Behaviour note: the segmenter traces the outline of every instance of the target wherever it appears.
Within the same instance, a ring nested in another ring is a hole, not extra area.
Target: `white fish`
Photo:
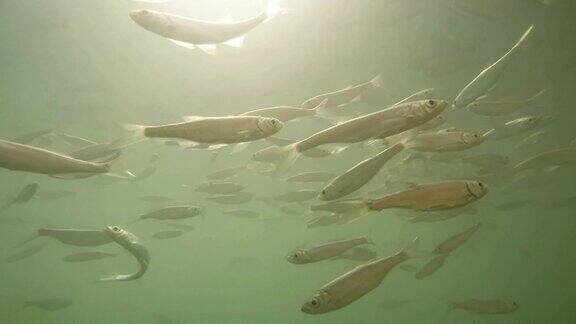
[[[197,48],[213,56],[216,52],[216,45],[221,44],[227,45],[233,47],[242,47],[244,40],[244,35],[262,23],[284,12],[284,10],[269,2],[265,11],[254,17],[245,20],[225,22],[209,21],[198,20],[162,12],[150,10],[134,10],[129,13],[132,20],[143,28],[151,32],[166,38],[171,41],[181,46],[188,48]]]
[[[356,100],[365,92],[373,88],[381,87],[380,81],[380,77],[379,75],[367,82],[332,92],[327,93],[316,96],[305,101],[302,105],[303,108],[312,109],[319,106],[322,102],[327,101],[324,105],[326,109],[342,106]]]
[[[150,256],[148,251],[145,246],[141,244],[140,240],[133,234],[117,226],[107,226],[104,231],[111,239],[132,254],[137,260],[141,268],[136,272],[124,275],[115,275],[108,277],[102,278],[98,281],[128,281],[138,279],[144,275],[150,263]]]
[[[303,264],[316,262],[335,257],[357,246],[364,244],[374,244],[371,240],[365,237],[361,237],[359,238],[329,242],[313,248],[307,249],[301,249],[293,252],[286,257],[288,261],[295,264]]]
[[[448,152],[461,151],[480,145],[484,140],[483,136],[477,133],[455,130],[439,130],[441,131],[434,132],[418,133],[414,135],[407,134],[405,139],[401,140],[401,142],[405,147],[416,151],[427,152]]]
[[[515,119],[488,131],[483,135],[486,139],[493,140],[500,140],[519,135],[535,128],[541,123],[544,117],[540,116],[529,116]]]
[[[364,141],[369,139],[380,138],[395,135],[418,126],[428,121],[437,116],[443,111],[446,106],[446,102],[442,100],[431,100],[411,102],[387,108],[367,115],[361,116],[323,130],[301,141],[282,147],[277,147],[269,148],[267,154],[271,162],[284,169],[293,164],[300,155],[304,152],[322,145],[338,143],[355,143]]]
[[[278,119],[282,122],[286,122],[297,119],[305,117],[316,116],[321,116],[326,114],[325,110],[326,108],[327,98],[318,105],[318,106],[311,109],[302,108],[287,106],[279,106],[259,109],[250,111],[242,114],[242,116],[256,116],[274,118]]]
[[[488,116],[502,116],[510,114],[522,108],[530,105],[546,92],[545,88],[533,96],[529,98],[524,100],[506,101],[499,101],[493,102],[485,101],[481,100],[472,102],[467,108],[473,112],[479,115]]]
[[[321,200],[327,201],[339,199],[361,188],[371,180],[389,160],[402,151],[404,147],[402,144],[397,144],[376,155],[359,163],[341,175],[332,180],[328,185],[324,187],[320,193],[319,198]]]
[[[454,108],[464,108],[477,99],[485,95],[493,88],[508,65],[517,55],[524,42],[533,29],[533,25],[531,25],[518,41],[510,50],[494,63],[483,70],[467,85],[464,88],[456,97],[453,104]]]

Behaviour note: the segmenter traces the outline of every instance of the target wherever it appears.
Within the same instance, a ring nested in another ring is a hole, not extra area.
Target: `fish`
[[[332,213],[328,215],[322,215],[314,217],[310,219],[306,222],[306,227],[309,228],[323,227],[335,224],[339,224],[341,219],[341,214]]]
[[[89,146],[84,147],[78,150],[69,153],[69,156],[73,158],[85,161],[102,162],[109,162],[121,156],[121,150],[111,143],[101,143],[99,144],[93,144]]]
[[[132,138],[128,137],[125,144],[132,142],[137,142],[145,138],[168,138],[184,140],[193,143],[208,144],[212,145],[223,144],[233,144],[253,141],[273,135],[283,128],[283,123],[275,118],[252,116],[203,117],[197,116],[186,116],[185,122],[155,126],[131,125],[125,125],[125,128],[133,133]]]
[[[334,260],[338,260],[343,259],[352,261],[356,261],[365,262],[375,259],[377,255],[377,253],[365,247],[357,246],[340,254],[331,259]]]
[[[320,116],[324,115],[325,106],[328,101],[327,98],[316,106],[311,109],[302,108],[287,106],[279,106],[259,109],[250,111],[242,114],[241,116],[256,116],[274,118],[284,123],[289,121],[306,117],[316,116]]]
[[[445,108],[447,103],[442,100],[433,100],[429,100],[406,103],[388,108],[369,114],[361,116],[323,130],[307,138],[295,143],[281,147],[272,147],[268,153],[274,161],[271,162],[275,164],[281,169],[286,169],[296,161],[303,152],[322,145],[340,143],[355,143],[376,138],[383,138],[401,133],[407,130],[418,126],[430,120],[440,114]]]
[[[318,182],[323,183],[331,180],[336,176],[334,173],[322,171],[315,171],[313,172],[306,172],[300,173],[285,179],[285,181],[290,182],[315,183]]]
[[[371,240],[366,237],[361,237],[352,239],[329,242],[313,248],[307,249],[300,249],[289,254],[286,258],[288,262],[295,264],[304,264],[317,262],[335,257],[357,246],[365,244],[374,244]]]
[[[185,232],[180,230],[166,230],[168,231],[163,231],[157,232],[152,235],[153,238],[158,239],[167,239],[174,238],[182,236]]]
[[[453,309],[459,309],[478,314],[487,314],[489,315],[510,313],[515,311],[519,308],[519,304],[513,300],[503,299],[493,299],[489,300],[471,299],[466,300],[452,301],[449,302]]]
[[[33,246],[24,250],[12,254],[4,259],[4,262],[9,263],[11,263],[25,259],[34,255],[41,251],[46,245],[47,244],[39,244],[34,246]]]
[[[119,281],[127,281],[139,279],[144,275],[148,268],[150,263],[150,255],[147,249],[135,235],[117,226],[107,226],[103,232],[112,240],[132,254],[139,263],[140,269],[134,273],[122,275],[122,274],[106,277],[99,279],[100,282]]]
[[[576,148],[572,147],[568,147],[566,148],[556,149],[543,152],[522,161],[518,163],[512,168],[515,173],[526,170],[542,170],[549,167],[565,165],[570,164],[576,164]]]
[[[231,210],[223,211],[223,214],[240,218],[258,218],[260,217],[260,213],[255,211],[246,210],[234,209],[235,210]]]
[[[31,183],[22,188],[16,197],[0,207],[0,212],[5,210],[11,206],[15,204],[20,204],[25,203],[31,200],[35,195],[38,190],[39,186],[38,183]]]
[[[392,105],[393,106],[409,102],[423,100],[432,99],[434,96],[434,88],[427,88],[429,89],[424,89],[414,93],[403,99],[397,102]]]
[[[153,203],[159,202],[157,203],[164,202],[169,202],[174,200],[174,199],[169,197],[157,195],[146,195],[148,196],[143,196],[139,197],[140,200],[148,202],[155,202]]]
[[[440,254],[432,259],[418,270],[415,274],[414,277],[417,279],[422,279],[431,275],[441,268],[444,264],[446,259],[448,256],[448,254]]]
[[[314,293],[312,297],[305,302],[301,307],[302,312],[313,315],[325,313],[345,307],[356,301],[376,288],[380,285],[390,271],[402,263],[416,256],[412,251],[412,246],[391,256],[375,260],[357,267],[327,283]]]
[[[279,195],[274,198],[277,201],[288,203],[302,202],[311,200],[317,197],[318,193],[317,190],[313,190],[303,189],[302,190],[298,190],[289,192]]]
[[[10,140],[14,142],[22,144],[28,144],[39,138],[49,134],[53,134],[53,130],[49,129],[44,129],[42,130],[34,131],[17,137]]]
[[[239,192],[239,193],[227,195],[218,195],[207,197],[204,199],[220,204],[240,204],[247,203],[251,201],[254,195],[250,193],[243,192]]]
[[[222,180],[226,179],[231,178],[242,172],[246,170],[246,166],[240,166],[238,167],[233,167],[216,171],[212,173],[207,175],[206,178],[210,180]]]
[[[55,177],[63,175],[74,174],[86,174],[90,175],[110,173],[110,165],[106,163],[99,163],[84,161],[36,147],[4,140],[0,140],[0,167],[15,171],[22,171],[50,175]]]
[[[163,12],[142,9],[130,11],[129,16],[134,22],[144,29],[167,39],[178,45],[188,48],[197,48],[209,54],[216,55],[216,45],[222,44],[234,47],[242,47],[245,34],[264,22],[269,20],[285,12],[285,10],[271,3],[269,3],[264,11],[256,16],[245,20],[221,22],[197,20],[186,17],[171,14]]]
[[[466,150],[479,145],[484,142],[484,137],[480,134],[474,132],[470,132],[455,130],[442,130],[435,132],[431,132],[419,133],[408,137],[400,141],[407,149],[423,152],[453,152]]]
[[[202,207],[194,206],[184,205],[182,206],[170,206],[166,207],[146,213],[140,216],[138,220],[152,219],[159,220],[173,220],[184,219],[198,216],[203,214],[204,210]]]
[[[44,299],[35,299],[27,300],[23,303],[25,308],[30,307],[36,308],[47,311],[56,311],[61,310],[68,307],[74,303],[70,299],[64,298],[46,298]]]
[[[500,101],[492,102],[480,100],[481,101],[475,101],[469,104],[467,108],[478,115],[494,117],[497,116],[505,116],[510,114],[524,107],[529,106],[535,102],[539,98],[546,93],[546,89],[539,92],[531,97],[527,99],[523,100],[509,101]]]
[[[519,149],[527,147],[531,147],[541,142],[546,137],[548,133],[544,131],[537,131],[529,135],[516,144],[514,148]]]
[[[136,182],[144,180],[150,177],[154,174],[156,173],[157,169],[155,166],[151,166],[149,167],[148,167],[139,172],[135,173],[135,175],[134,179],[131,180],[135,182]]]
[[[240,192],[245,188],[243,186],[235,183],[229,182],[205,182],[200,184],[196,187],[195,191],[198,192],[213,194],[234,194]]]
[[[44,236],[52,238],[64,244],[76,246],[98,246],[107,244],[112,242],[112,239],[100,230],[65,229],[53,228],[40,228],[36,235],[20,244],[21,245],[38,237],[42,237]]]
[[[319,95],[311,98],[302,103],[301,107],[309,109],[312,109],[319,106],[323,101],[327,100],[325,104],[325,109],[333,108],[345,105],[355,100],[358,100],[363,93],[371,89],[381,87],[380,75],[377,75],[370,81],[353,86],[350,86],[343,89]]]
[[[524,33],[514,46],[494,63],[484,69],[469,83],[464,87],[456,97],[453,103],[453,108],[464,108],[476,100],[484,96],[493,88],[494,88],[500,77],[508,65],[518,54],[525,41],[532,31],[534,26],[532,24]]]
[[[404,145],[400,144],[397,144],[390,147],[378,154],[357,164],[340,175],[335,178],[321,190],[320,194],[318,197],[320,200],[327,201],[335,200],[346,196],[356,191],[361,188],[369,182],[370,182],[388,161],[404,149]]]
[[[544,117],[540,116],[528,116],[526,117],[518,118],[492,129],[483,134],[483,137],[489,140],[500,140],[519,135],[524,133],[535,128],[540,124]]]
[[[82,252],[70,254],[65,256],[62,260],[66,262],[75,263],[91,261],[97,260],[114,257],[116,256],[116,254],[104,252],[96,251],[92,251],[88,252]]]
[[[438,255],[449,254],[461,246],[469,240],[481,227],[481,223],[477,223],[466,230],[462,232],[452,236],[437,245],[433,252]]]
[[[381,198],[367,200],[365,203],[369,210],[374,210],[378,211],[389,208],[403,208],[421,211],[434,211],[450,209],[464,206],[480,199],[486,195],[488,191],[487,186],[481,182],[477,181],[449,181],[426,185],[414,186],[409,189],[385,196]]]

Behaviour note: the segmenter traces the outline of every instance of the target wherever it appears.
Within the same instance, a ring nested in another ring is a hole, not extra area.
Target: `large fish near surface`
[[[214,55],[216,52],[216,45],[221,44],[240,48],[243,44],[244,35],[264,22],[283,12],[283,10],[269,3],[267,9],[257,16],[245,20],[226,22],[217,22],[198,20],[162,12],[150,10],[133,10],[129,14],[133,21],[146,30],[166,38],[181,46],[189,48],[198,48],[207,53]]]
[[[454,108],[464,108],[479,98],[485,95],[493,88],[508,65],[518,54],[524,42],[534,27],[530,26],[515,45],[510,50],[494,63],[486,68],[467,85],[464,88],[456,97],[453,104]]]
[[[337,256],[357,246],[365,244],[374,244],[371,240],[365,237],[351,239],[331,242],[309,249],[303,249],[292,252],[287,258],[288,261],[295,264],[299,264],[312,263],[332,258]]]
[[[312,297],[302,305],[301,311],[308,314],[321,314],[343,308],[354,302],[371,291],[378,287],[392,269],[414,256],[412,252],[406,249],[391,256],[373,261],[355,268],[341,276],[333,280],[316,291]]]
[[[134,132],[135,138],[130,140],[133,141],[143,138],[166,138],[179,139],[194,143],[208,144],[212,145],[221,144],[231,144],[254,141],[260,139],[273,135],[282,129],[283,123],[274,118],[251,116],[206,117],[191,116],[185,118],[185,122],[155,126],[127,125],[126,128]]]
[[[152,219],[159,220],[173,220],[184,219],[198,216],[202,214],[204,210],[202,207],[192,206],[171,206],[163,208],[141,215],[138,220]]]
[[[316,96],[305,101],[302,105],[303,108],[312,109],[318,107],[323,101],[326,109],[333,108],[347,104],[360,97],[365,92],[371,89],[380,87],[380,77],[379,75],[367,82],[335,91]]]
[[[542,96],[547,90],[542,90],[530,98],[524,100],[506,101],[475,101],[470,104],[468,108],[473,112],[479,115],[495,117],[496,116],[504,116],[512,113],[522,108],[533,104],[535,100]]]
[[[106,163],[97,163],[79,160],[71,157],[35,147],[4,140],[0,140],[0,167],[16,171],[22,171],[58,176],[74,174],[88,174],[93,175],[98,174],[102,174],[110,172],[110,165]]]
[[[22,188],[17,196],[13,199],[5,204],[1,207],[0,208],[0,212],[3,211],[11,206],[15,204],[18,204],[25,203],[31,200],[35,195],[38,190],[39,185],[36,183],[31,183]]]
[[[285,168],[293,163],[302,153],[319,146],[328,144],[343,143],[355,143],[364,141],[369,139],[380,138],[395,135],[418,126],[426,122],[439,115],[446,108],[446,102],[441,100],[431,100],[411,102],[387,108],[377,112],[355,118],[326,129],[298,142],[282,147],[277,147],[269,148],[268,155],[275,160],[273,163]]]
[[[335,200],[341,198],[350,194],[361,188],[371,180],[391,158],[402,151],[404,147],[402,144],[397,144],[376,155],[359,163],[341,175],[335,178],[320,192],[319,199],[326,201]]]
[[[140,265],[140,269],[134,273],[122,275],[114,275],[100,279],[99,281],[128,281],[138,279],[144,275],[150,263],[150,256],[147,249],[135,235],[117,226],[107,226],[103,232],[112,240],[121,246],[133,255]]]
[[[484,140],[482,135],[474,132],[470,132],[448,129],[435,132],[418,133],[412,136],[408,135],[401,142],[406,148],[423,152],[450,152],[461,151],[480,145]]]
[[[486,139],[493,140],[500,140],[519,135],[531,130],[535,128],[540,124],[544,117],[540,116],[528,116],[515,119],[488,131],[483,135]]]

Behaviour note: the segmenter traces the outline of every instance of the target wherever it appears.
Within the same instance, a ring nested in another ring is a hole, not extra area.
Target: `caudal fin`
[[[381,74],[379,74],[375,76],[370,82],[374,87],[381,87]]]
[[[278,0],[268,0],[266,4],[265,11],[264,13],[266,17],[265,22],[267,22],[274,18],[287,13],[287,9],[283,7],[280,5]]]
[[[146,127],[142,125],[128,124],[120,123],[122,124],[118,124],[124,132],[123,136],[113,141],[109,145],[109,149],[120,149],[140,142],[146,139],[144,132]]]
[[[276,166],[275,174],[278,175],[282,174],[289,170],[301,154],[298,150],[297,143],[293,143],[285,146],[279,147],[271,147],[269,154],[274,156],[272,163]]]

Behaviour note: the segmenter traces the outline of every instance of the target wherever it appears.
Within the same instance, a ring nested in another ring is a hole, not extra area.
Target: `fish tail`
[[[28,243],[36,239],[40,236],[44,235],[44,229],[39,229],[37,234],[36,234],[31,237],[25,239],[19,242],[13,247],[18,248],[19,248]]]
[[[119,149],[127,147],[140,142],[146,139],[146,131],[147,127],[142,125],[130,124],[124,123],[120,123],[119,126],[124,131],[125,135],[120,138],[115,140],[110,143],[110,149]]]
[[[403,251],[408,257],[409,258],[418,258],[429,257],[430,253],[419,249],[420,241],[419,237],[415,237],[411,243],[403,249]]]
[[[370,83],[374,86],[373,87],[379,88],[377,87],[381,87],[381,74],[377,74],[371,81],[370,79]]]
[[[300,157],[301,153],[298,149],[298,143],[294,143],[281,147],[277,147],[273,148],[273,151],[276,156],[276,160],[274,163],[276,166],[276,175],[284,173],[294,164],[299,157]]]

